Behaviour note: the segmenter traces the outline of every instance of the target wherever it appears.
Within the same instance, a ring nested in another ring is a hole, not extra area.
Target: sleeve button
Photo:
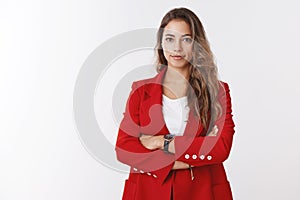
[[[157,175],[153,174],[153,177],[156,178],[157,178]]]
[[[144,171],[142,170],[140,170],[140,173],[144,173]]]
[[[147,175],[151,176],[151,173],[149,172],[147,172]]]
[[[212,156],[207,156],[207,159],[210,160],[212,159]]]
[[[206,157],[203,155],[201,155],[200,158],[202,160]]]
[[[197,155],[195,154],[191,157],[194,159],[198,158],[197,157]]]
[[[133,168],[134,171],[137,171],[137,168]]]
[[[189,157],[189,154],[185,154],[185,159],[189,159],[190,155]]]

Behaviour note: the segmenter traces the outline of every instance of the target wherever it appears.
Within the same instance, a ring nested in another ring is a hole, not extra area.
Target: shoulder
[[[151,77],[149,78],[141,79],[133,81],[132,84],[132,89],[142,89],[146,87],[150,87],[150,83],[154,83],[155,81],[155,77]]]
[[[220,90],[223,91],[221,90],[228,92],[230,91],[229,86],[229,84],[227,82],[219,80],[220,89],[218,90]]]
[[[222,98],[226,97],[227,100],[231,98],[231,94],[229,84],[227,82],[219,80],[219,90],[218,95],[221,100]]]
[[[220,80],[219,81],[219,82],[222,87],[226,87],[229,88],[229,84],[227,82]]]
[[[153,77],[149,78],[136,80],[132,82],[132,85],[137,86],[139,87],[147,84],[152,82],[153,78]]]

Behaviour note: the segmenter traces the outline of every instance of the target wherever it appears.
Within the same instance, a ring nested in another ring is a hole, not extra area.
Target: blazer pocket
[[[213,185],[213,192],[214,200],[233,200],[232,193],[229,181],[222,183]]]
[[[136,188],[136,183],[130,180],[126,179],[125,182],[123,194],[122,200],[135,200]]]

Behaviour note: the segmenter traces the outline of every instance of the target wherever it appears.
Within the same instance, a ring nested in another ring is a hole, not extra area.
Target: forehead
[[[164,33],[162,34],[166,35],[167,34],[171,34],[176,36],[180,36],[188,34],[192,35],[191,34],[191,30],[189,25],[184,21],[179,19],[174,19],[176,20],[172,20],[165,26]]]

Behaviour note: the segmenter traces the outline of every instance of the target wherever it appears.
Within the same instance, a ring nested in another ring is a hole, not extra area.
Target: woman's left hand
[[[139,138],[140,141],[142,145],[146,148],[150,150],[154,150],[160,148],[164,147],[163,146],[164,140],[163,135],[154,136],[150,135],[146,135],[142,134]]]

